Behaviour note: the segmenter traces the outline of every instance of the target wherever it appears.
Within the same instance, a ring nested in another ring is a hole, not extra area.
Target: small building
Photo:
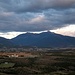
[[[8,57],[18,57],[18,55],[16,54],[12,54],[8,55]]]

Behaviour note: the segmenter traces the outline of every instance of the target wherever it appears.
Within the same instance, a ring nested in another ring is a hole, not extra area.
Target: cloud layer
[[[50,30],[62,27],[67,26],[71,24],[73,24],[74,26],[75,22],[75,0],[0,0],[0,32],[5,32],[18,31],[22,32],[31,31],[37,31]]]
[[[70,25],[65,27],[64,27],[54,30],[50,30],[53,32],[64,35],[69,36],[75,37],[75,25]]]

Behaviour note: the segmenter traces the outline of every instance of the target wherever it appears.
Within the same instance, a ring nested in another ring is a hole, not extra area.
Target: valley
[[[34,50],[25,51],[21,51],[11,52],[12,51],[6,52],[4,51],[3,53],[1,50],[0,55],[0,75],[26,75],[24,74],[31,75],[75,75],[75,51],[74,47],[73,49],[65,49],[53,50],[55,49],[51,50],[50,49],[50,48],[43,50],[45,48],[41,48],[41,51],[38,47],[38,51]]]

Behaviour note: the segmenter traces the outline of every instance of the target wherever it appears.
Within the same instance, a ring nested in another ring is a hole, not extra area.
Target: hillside
[[[65,36],[58,34],[56,34],[52,32],[42,32],[44,33],[36,34],[30,33],[22,34],[20,35],[15,38],[11,39],[12,42],[17,45],[30,46],[44,47],[71,47],[75,46],[75,38],[73,37]]]
[[[9,47],[13,45],[13,43],[8,39],[6,39],[2,37],[0,37],[0,48],[3,47]]]

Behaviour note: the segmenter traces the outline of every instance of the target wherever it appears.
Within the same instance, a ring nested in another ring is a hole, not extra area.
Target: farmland
[[[24,74],[31,75],[75,75],[75,50],[73,49],[68,49],[66,50],[57,50],[57,51],[55,50],[51,51],[53,50],[49,51],[32,51],[16,52],[0,52],[0,75],[26,75]],[[15,56],[13,57],[12,55],[17,55],[17,57]]]
[[[6,63],[1,63],[0,66],[0,68],[9,68],[14,66],[16,64],[12,63],[4,62]]]

